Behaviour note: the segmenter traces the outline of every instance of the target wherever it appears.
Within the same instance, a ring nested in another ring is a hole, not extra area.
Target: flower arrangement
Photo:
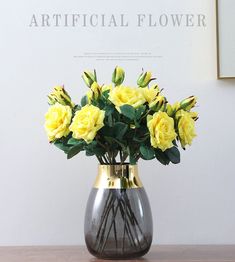
[[[170,162],[176,164],[180,162],[180,152],[178,148],[179,143],[183,149],[190,145],[196,135],[195,130],[195,122],[198,118],[198,113],[190,111],[195,107],[196,102],[196,98],[192,96],[174,104],[169,103],[157,84],[152,84],[153,79],[151,72],[142,72],[138,78],[136,87],[131,87],[123,85],[125,74],[124,70],[120,67],[116,67],[112,76],[112,84],[108,85],[98,85],[96,72],[84,71],[82,77],[89,90],[81,100],[81,104],[75,104],[63,86],[57,86],[48,97],[50,106],[48,111],[45,116],[45,128],[49,141],[67,154],[68,159],[72,158],[80,152],[85,151],[87,156],[96,156],[100,164],[114,164],[119,163],[123,164],[126,160],[131,164],[136,164],[140,158],[147,160],[157,159],[162,164],[167,166]]]

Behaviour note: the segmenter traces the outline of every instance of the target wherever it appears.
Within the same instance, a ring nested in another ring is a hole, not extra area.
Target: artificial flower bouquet
[[[49,96],[49,109],[45,116],[45,129],[47,133],[49,141],[67,154],[68,159],[72,158],[80,152],[85,151],[87,156],[96,156],[100,164],[116,165],[117,163],[122,164],[128,162],[133,165],[137,163],[140,158],[147,160],[156,159],[165,166],[171,163],[176,164],[180,162],[180,152],[178,148],[179,143],[184,150],[187,145],[191,145],[192,141],[196,135],[195,130],[195,122],[198,118],[198,113],[190,111],[195,107],[196,99],[193,95],[179,102],[170,104],[157,84],[151,84],[155,80],[150,72],[142,72],[137,81],[137,86],[133,87],[123,85],[125,74],[124,70],[120,67],[116,67],[112,76],[112,84],[107,85],[98,83],[96,72],[85,71],[82,76],[85,83],[89,88],[86,94],[81,100],[80,104],[75,104],[63,86],[57,86]]]

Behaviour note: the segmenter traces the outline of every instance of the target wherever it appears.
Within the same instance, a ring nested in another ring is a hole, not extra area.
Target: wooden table
[[[140,259],[130,261],[156,262],[235,262],[235,246],[189,246],[152,246],[151,250],[146,256]],[[87,251],[85,247],[77,246],[48,246],[44,247],[42,246],[38,247],[37,246],[33,247],[0,247],[0,262],[89,262],[100,262],[104,260],[97,259],[91,256]],[[131,260],[125,260],[126,262]]]

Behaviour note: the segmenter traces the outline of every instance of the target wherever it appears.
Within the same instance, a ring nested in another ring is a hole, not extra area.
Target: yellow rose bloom
[[[71,122],[72,115],[72,111],[70,106],[65,106],[58,103],[55,103],[55,104],[51,106],[45,116],[45,125],[44,125],[49,141],[53,141],[69,134],[69,126]]]
[[[173,145],[172,141],[177,137],[174,127],[174,122],[173,118],[169,117],[166,112],[158,112],[153,115],[148,115],[147,118],[147,126],[149,130],[150,134],[150,140],[151,144],[154,148],[158,148],[164,151],[167,149],[172,147]]]
[[[143,93],[143,95],[145,99],[149,104],[153,101],[155,100],[155,99],[159,94],[159,88],[155,85],[149,88],[147,87],[141,89]]]
[[[146,101],[140,88],[133,88],[126,86],[117,86],[116,88],[112,89],[110,93],[109,94],[109,100],[115,105],[116,109],[120,112],[120,107],[127,104],[133,106],[134,108],[138,108],[139,106],[144,104]]]
[[[189,112],[190,115],[193,119],[195,122],[198,118],[198,113],[196,112]]]
[[[103,121],[105,116],[105,111],[99,109],[99,108],[92,105],[87,105],[83,107],[82,106],[81,110],[77,111],[69,128],[72,132],[72,136],[76,139],[83,139],[88,143],[92,142],[95,137],[98,130],[101,129],[104,125]]]
[[[175,117],[179,119],[178,124],[178,131],[181,144],[184,149],[186,145],[191,145],[193,140],[195,136],[196,138],[195,127],[195,122],[193,118],[191,118],[197,116],[197,114],[184,111],[185,110],[179,110],[176,115],[177,116]]]

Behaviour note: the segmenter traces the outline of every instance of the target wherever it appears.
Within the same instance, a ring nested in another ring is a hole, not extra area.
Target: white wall
[[[216,70],[215,20],[214,1],[206,0],[168,0],[156,1],[152,0],[129,2],[123,0],[116,2],[105,0],[95,2],[77,1],[13,1],[1,2],[0,31],[1,36],[0,47],[1,128],[0,133],[0,245],[26,245],[83,244],[83,220],[86,201],[96,174],[97,160],[81,155],[67,162],[63,153],[48,144],[43,128],[44,114],[47,109],[46,96],[54,85],[64,83],[77,102],[86,89],[80,77],[83,69],[96,67],[102,81],[108,80],[117,61],[103,62],[86,59],[76,59],[72,57],[86,51],[151,51],[162,57],[155,59],[143,59],[137,62],[119,62],[127,70],[127,81],[133,84],[142,67],[151,71],[158,76],[159,85],[165,88],[164,92],[171,102],[193,94],[198,96],[200,119],[197,123],[198,137],[191,148],[182,153],[182,164],[174,166],[165,167],[156,162],[139,162],[140,174],[151,201],[154,220],[154,242],[160,244],[235,244],[235,173],[234,169],[235,127],[235,92],[234,81],[216,81]],[[57,28],[29,28],[28,24],[33,13],[64,13],[68,12],[127,13],[132,18],[137,12],[149,13],[206,13],[206,28],[137,28],[133,26],[127,29]]]

